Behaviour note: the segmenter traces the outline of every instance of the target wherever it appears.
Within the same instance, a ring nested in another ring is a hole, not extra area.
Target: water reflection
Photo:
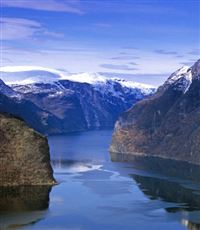
[[[170,177],[180,178],[186,180],[190,180],[194,182],[200,183],[200,166],[196,165],[193,165],[186,162],[182,162],[171,160],[163,159],[155,157],[144,157],[136,156],[125,154],[114,153],[110,153],[111,159],[112,161],[117,162],[132,162],[135,168],[149,172],[153,172],[158,173],[165,176]]]
[[[168,180],[142,176],[138,175],[132,175],[133,178],[137,183],[140,189],[151,199],[160,199],[166,202],[172,203],[176,203],[180,204],[180,207],[173,208],[167,208],[167,211],[172,212],[174,212],[182,210],[193,211],[200,210],[200,194],[198,194],[198,190],[196,191],[189,188],[186,188],[182,185],[176,182],[170,181]]]
[[[149,199],[154,200],[161,200],[165,202],[172,203],[170,207],[165,208],[166,211],[170,213],[181,213],[181,223],[190,230],[200,230],[200,167],[196,165],[188,164],[188,163],[149,157],[137,157],[128,155],[118,154],[111,154],[111,159],[118,162],[125,161],[131,161],[134,167],[148,173],[135,174],[130,175],[134,180],[137,184],[140,189]]]
[[[0,229],[16,229],[26,225],[35,223],[40,220],[45,218],[49,205],[49,194],[52,188],[48,186],[20,186],[18,187],[0,187]]]

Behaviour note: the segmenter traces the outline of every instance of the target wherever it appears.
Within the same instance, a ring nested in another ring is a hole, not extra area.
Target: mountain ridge
[[[48,77],[50,73],[46,73],[43,68],[42,72],[37,70],[25,72],[23,70],[22,77],[23,84],[10,84],[10,88],[16,93],[16,97],[20,100],[24,100],[33,104],[41,110],[46,112],[50,117],[53,116],[55,121],[59,128],[54,130],[54,132],[47,129],[41,132],[47,134],[81,131],[93,129],[112,128],[120,113],[127,109],[136,102],[154,93],[155,88],[149,88],[148,85],[129,82],[122,79],[111,79],[105,78],[101,75],[97,74],[90,74],[86,78],[84,74],[84,80],[79,79],[80,75],[78,75],[69,78],[74,80],[63,79],[64,77],[58,75],[58,72],[52,74],[49,80],[43,81],[45,76]],[[2,72],[1,76],[5,79],[13,76],[13,69],[9,72]],[[21,69],[19,69],[17,77],[20,77]],[[39,74],[41,74],[43,78],[39,79]],[[34,82],[34,75],[36,78],[36,82]],[[33,80],[30,81],[30,75]],[[27,84],[28,81],[33,83]],[[52,123],[55,128],[54,121],[53,123]]]
[[[18,82],[17,81],[16,84],[22,84],[28,85],[26,84],[55,82],[61,80],[70,80],[70,81],[86,83],[93,84],[105,83],[107,80],[118,81],[124,82],[127,87],[133,87],[131,88],[138,87],[151,88],[155,88],[155,86],[142,83],[132,82],[134,81],[128,81],[122,78],[117,77],[108,77],[100,73],[96,72],[89,72],[73,73],[69,73],[65,71],[61,71],[56,69],[47,68],[38,66],[7,66],[3,67],[0,67],[0,73],[2,73],[2,78],[6,73],[6,76],[3,80],[9,85],[15,84],[15,83],[15,81],[10,80],[10,81],[5,80],[10,77],[9,76],[13,77],[13,74],[22,74],[21,78],[25,77],[26,82],[22,80]],[[42,77],[42,75],[47,73],[50,74],[51,78],[49,80],[45,79],[39,79],[37,75],[39,75],[39,77]],[[32,76],[34,78],[28,78]]]

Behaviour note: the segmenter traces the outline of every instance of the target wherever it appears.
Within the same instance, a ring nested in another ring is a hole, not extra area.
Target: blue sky
[[[114,74],[124,73],[130,78],[133,76],[165,76],[185,64],[190,65],[199,58],[200,54],[200,0],[104,0],[1,0],[1,66],[10,65],[32,65],[63,69],[70,72],[104,72]]]

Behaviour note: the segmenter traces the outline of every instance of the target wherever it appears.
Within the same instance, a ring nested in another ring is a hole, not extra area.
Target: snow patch
[[[87,73],[81,73],[64,76],[61,76],[60,80],[70,80],[76,82],[87,83],[92,84],[105,83],[107,79],[106,77],[98,73],[89,73],[85,72]]]
[[[170,76],[165,83],[164,86],[170,85],[174,85],[174,89],[176,90],[183,91],[185,93],[187,92],[190,87],[190,86],[192,82],[192,73],[191,68],[187,66],[183,66],[183,67],[179,69]]]

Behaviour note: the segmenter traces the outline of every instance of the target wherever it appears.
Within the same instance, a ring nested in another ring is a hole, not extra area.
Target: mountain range
[[[0,112],[5,112],[13,114],[22,118],[32,127],[43,134],[50,134],[63,133],[87,130],[109,128],[113,127],[118,117],[121,113],[129,108],[138,101],[147,97],[155,92],[155,87],[139,83],[128,81],[118,78],[108,78],[100,74],[96,73],[66,74],[61,71],[38,67],[17,66],[19,67],[0,67],[1,77],[5,82],[0,81]]]

